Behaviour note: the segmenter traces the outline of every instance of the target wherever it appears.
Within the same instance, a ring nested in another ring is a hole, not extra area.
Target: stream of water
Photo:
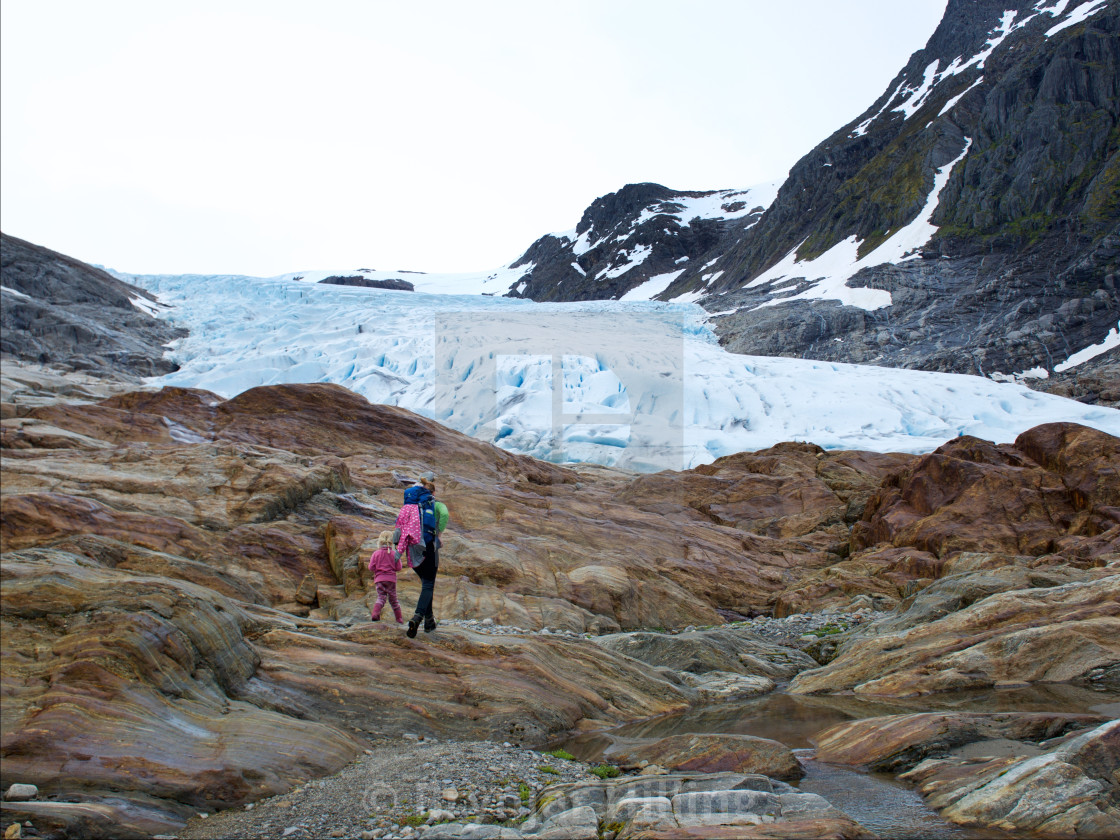
[[[944,820],[924,803],[913,787],[896,781],[890,774],[871,773],[813,761],[813,736],[836,724],[875,716],[942,711],[977,712],[1025,711],[1083,713],[1120,717],[1120,694],[1067,685],[1051,685],[1022,688],[948,693],[912,698],[868,698],[851,695],[805,696],[776,693],[749,700],[692,709],[678,714],[638,721],[605,731],[582,734],[563,742],[562,747],[584,761],[609,760],[612,751],[677,734],[739,734],[774,739],[794,749],[807,775],[797,784],[804,791],[818,793],[880,837],[922,840],[956,840],[966,838],[1007,838],[1004,834],[963,829]]]

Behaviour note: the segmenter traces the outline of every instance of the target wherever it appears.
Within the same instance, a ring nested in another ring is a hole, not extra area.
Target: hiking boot
[[[403,616],[400,610],[395,610],[394,614],[397,624],[403,624],[404,622]]]
[[[430,633],[436,629],[438,625],[433,616],[427,616],[424,621],[424,629],[426,633]]]
[[[421,620],[418,616],[413,616],[408,623],[406,634],[409,638],[415,638]]]
[[[371,612],[371,621],[376,622],[380,621],[381,615],[380,610],[375,610]]]

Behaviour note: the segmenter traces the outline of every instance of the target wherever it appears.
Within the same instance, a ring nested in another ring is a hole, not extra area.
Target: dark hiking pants
[[[421,618],[434,618],[433,611],[434,586],[438,570],[438,553],[434,541],[425,547],[423,563],[413,569],[421,581],[421,591],[414,614]]]

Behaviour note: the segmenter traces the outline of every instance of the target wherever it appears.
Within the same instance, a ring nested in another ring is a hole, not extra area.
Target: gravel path
[[[587,764],[495,742],[455,742],[409,737],[376,745],[335,775],[312,781],[286,794],[191,821],[178,838],[365,838],[418,837],[417,828],[430,815],[433,821],[471,821],[514,824],[526,818],[533,795],[548,784],[594,778]]]

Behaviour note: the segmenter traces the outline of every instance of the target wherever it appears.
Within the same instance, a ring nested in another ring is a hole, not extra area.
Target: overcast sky
[[[795,161],[877,98],[914,50],[922,47],[941,17],[946,0],[764,0],[568,0],[374,1],[149,3],[4,0],[0,10],[0,225],[5,232],[82,259],[130,272],[271,274],[311,269],[477,270],[509,263],[543,233],[573,228],[591,200],[631,182],[654,181],[682,190],[744,187],[784,177]]]

